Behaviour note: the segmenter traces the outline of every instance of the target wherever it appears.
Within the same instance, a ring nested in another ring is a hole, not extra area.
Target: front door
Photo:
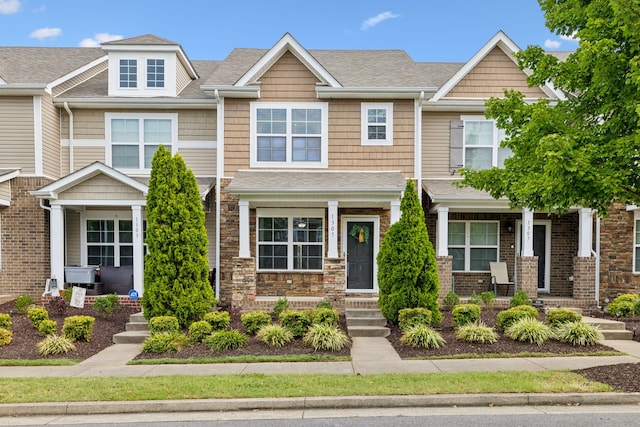
[[[356,291],[374,291],[374,250],[375,232],[374,221],[366,221],[348,220],[345,227],[347,274],[347,290]]]
[[[538,257],[538,292],[550,292],[550,241],[551,221],[543,220],[534,220],[533,229],[533,255]],[[517,252],[521,254],[521,238],[522,236],[521,221],[518,221],[517,248]]]

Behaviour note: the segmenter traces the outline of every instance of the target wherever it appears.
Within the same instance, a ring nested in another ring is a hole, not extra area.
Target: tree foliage
[[[195,177],[178,154],[171,158],[170,151],[160,146],[154,155],[147,199],[147,234],[146,241],[149,251],[145,258],[144,293],[142,301],[144,315],[147,320],[157,316],[175,316],[182,327],[186,327],[194,321],[200,320],[206,312],[210,311],[214,298],[213,290],[208,280],[207,237],[204,214]]]
[[[550,82],[567,96],[554,104],[545,99],[532,103],[526,101],[521,93],[507,89],[503,98],[492,98],[487,103],[487,117],[494,118],[507,135],[502,144],[513,150],[513,157],[505,161],[503,169],[478,170],[462,169],[463,184],[487,191],[495,198],[507,197],[513,207],[526,207],[536,210],[566,210],[573,206],[582,206],[597,209],[600,215],[605,215],[613,201],[640,205],[640,175],[637,170],[640,153],[639,117],[640,111],[640,3],[636,0],[539,0],[548,28],[558,35],[579,38],[579,47],[563,61],[534,45],[515,54],[520,68],[532,70],[527,82],[532,86],[540,86]]]
[[[401,202],[401,217],[399,221],[390,226],[386,233],[377,257],[378,269],[379,305],[384,316],[392,324],[397,324],[399,311],[406,308],[424,307],[432,311],[432,323],[437,325],[442,319],[437,299],[439,292],[439,283],[435,251],[429,239],[423,211],[412,181],[407,181],[404,195]]]

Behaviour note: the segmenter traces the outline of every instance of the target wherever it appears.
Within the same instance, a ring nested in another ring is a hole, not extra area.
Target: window
[[[498,260],[499,237],[499,229],[498,222],[494,222],[484,221],[480,222],[466,221],[450,221],[448,224],[448,252],[453,258],[453,271],[489,271],[489,262],[493,262]]]
[[[303,271],[312,270],[317,271],[323,269],[324,219],[320,216],[288,216],[282,215],[272,216],[267,212],[258,214],[257,246],[258,260],[258,270],[286,270]]]
[[[120,59],[120,69],[119,73],[120,77],[120,88],[137,88],[137,60],[131,59]]]
[[[87,265],[118,266],[128,266],[133,265],[133,220],[88,219],[86,223]],[[146,221],[143,221],[143,232],[146,233]]]
[[[151,168],[151,163],[153,156],[159,145],[163,144],[165,148],[171,150],[175,140],[177,139],[175,121],[176,115],[144,115],[140,117],[134,114],[128,115],[107,114],[107,134],[110,139],[111,159],[111,164],[114,168],[147,170]]]
[[[286,167],[290,166],[301,167],[326,167],[327,161],[327,103],[296,103],[292,104],[276,103],[251,103],[251,158],[253,166],[259,166]]]
[[[164,59],[147,59],[147,88],[164,88]]]
[[[505,135],[503,130],[497,128],[493,120],[487,120],[483,117],[477,118],[472,116],[468,117],[463,117],[464,125],[464,163],[465,167],[476,169],[488,169],[494,166],[500,167],[504,167],[504,160],[513,154],[509,148],[504,147],[500,147],[500,142],[504,139]]]
[[[362,145],[393,145],[393,103],[363,103],[361,110],[361,119]]]

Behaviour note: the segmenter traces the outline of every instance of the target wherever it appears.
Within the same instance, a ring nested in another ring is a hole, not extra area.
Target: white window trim
[[[266,103],[252,102],[250,105],[250,166],[257,168],[294,168],[298,169],[311,168],[328,168],[328,103],[322,102],[312,103],[282,102]],[[291,161],[291,118],[289,112],[295,108],[304,109],[320,109],[322,114],[321,131],[321,162],[315,162]],[[257,116],[256,111],[260,108],[270,109],[281,108],[287,109],[287,136],[286,155],[288,160],[284,162],[266,162],[257,160]]]
[[[393,145],[393,103],[361,103],[361,145],[374,146],[389,146]],[[382,140],[368,138],[368,109],[386,109],[386,115],[387,121],[384,125],[386,126],[386,139]]]
[[[108,96],[123,96],[127,97],[131,96],[142,97],[176,96],[177,66],[177,61],[175,52],[139,52],[127,51],[119,52],[111,51],[109,54],[109,85]],[[164,87],[147,87],[147,59],[160,59],[164,60]],[[137,87],[133,88],[125,87],[120,87],[120,59],[133,60],[137,61]]]
[[[260,273],[263,272],[267,273],[284,272],[307,273],[315,273],[324,271],[324,260],[326,241],[326,221],[324,209],[285,209],[263,208],[261,209],[256,209],[256,219],[255,226],[256,228],[255,237],[256,271]],[[295,217],[300,217],[321,218],[323,226],[323,238],[321,246],[322,262],[320,269],[293,269],[293,246],[294,244],[292,236],[293,221],[291,220]],[[284,217],[288,218],[289,239],[287,242],[287,261],[288,269],[259,269],[259,217]]]
[[[463,138],[463,151],[463,163],[466,168],[466,151],[467,147],[466,143],[466,121],[472,121],[476,122],[479,121],[488,122],[492,122],[493,126],[492,161],[491,167],[495,167],[498,166],[498,155],[501,141],[500,136],[500,131],[496,125],[496,121],[492,119],[488,119],[483,115],[461,115],[460,118],[464,123]],[[474,146],[472,147],[484,148],[488,148],[488,146]]]
[[[465,265],[464,270],[453,270],[453,272],[460,273],[467,273],[488,272],[489,270],[470,270],[471,256],[470,258],[471,248],[496,248],[496,261],[500,261],[500,221],[496,220],[449,220],[447,224],[456,223],[465,223],[465,245],[452,245],[447,241],[447,248],[464,248],[465,252]],[[471,245],[470,240],[471,236],[470,227],[470,223],[493,223],[497,224],[497,241],[496,245]]]
[[[640,267],[636,263],[636,249],[640,247],[640,242],[636,242],[636,234],[638,231],[637,226],[637,222],[640,221],[640,210],[636,209],[634,212],[634,219],[633,236],[632,259],[632,271],[634,275],[640,275]]]
[[[142,136],[144,129],[142,124],[145,119],[150,119],[171,120],[172,126],[172,131],[171,154],[176,154],[178,149],[178,114],[172,113],[157,114],[155,113],[105,113],[105,160],[107,165],[113,168],[112,159],[112,134],[111,123],[112,119],[137,119],[140,123],[139,131]],[[141,168],[116,168],[131,174],[149,174],[151,169]],[[139,164],[144,161],[144,149],[140,150]],[[139,146],[146,143],[143,141],[138,141]],[[115,145],[122,145],[121,142]],[[156,145],[151,143],[148,145]]]
[[[131,211],[86,211],[81,213],[80,218],[80,233],[81,247],[80,256],[81,262],[84,266],[88,258],[87,225],[87,220],[112,220],[115,222],[122,220],[133,221],[133,216]],[[119,266],[120,261],[119,252],[119,245],[114,242],[114,266]],[[142,221],[146,221],[146,213],[143,212]],[[144,245],[144,253],[148,252],[146,242]],[[132,246],[134,244],[125,244],[128,246]],[[117,233],[116,229],[114,227],[114,233]]]

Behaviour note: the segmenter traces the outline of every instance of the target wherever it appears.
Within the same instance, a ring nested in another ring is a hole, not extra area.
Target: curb
[[[557,405],[568,406],[640,404],[640,393],[542,393],[538,394],[492,394],[470,395],[451,394],[435,395],[317,397],[245,399],[204,399],[184,400],[128,401],[113,402],[109,401],[0,404],[0,416],[68,415],[142,413],[223,411],[264,410],[346,409],[370,408],[431,407],[476,407],[509,406],[552,406]]]

